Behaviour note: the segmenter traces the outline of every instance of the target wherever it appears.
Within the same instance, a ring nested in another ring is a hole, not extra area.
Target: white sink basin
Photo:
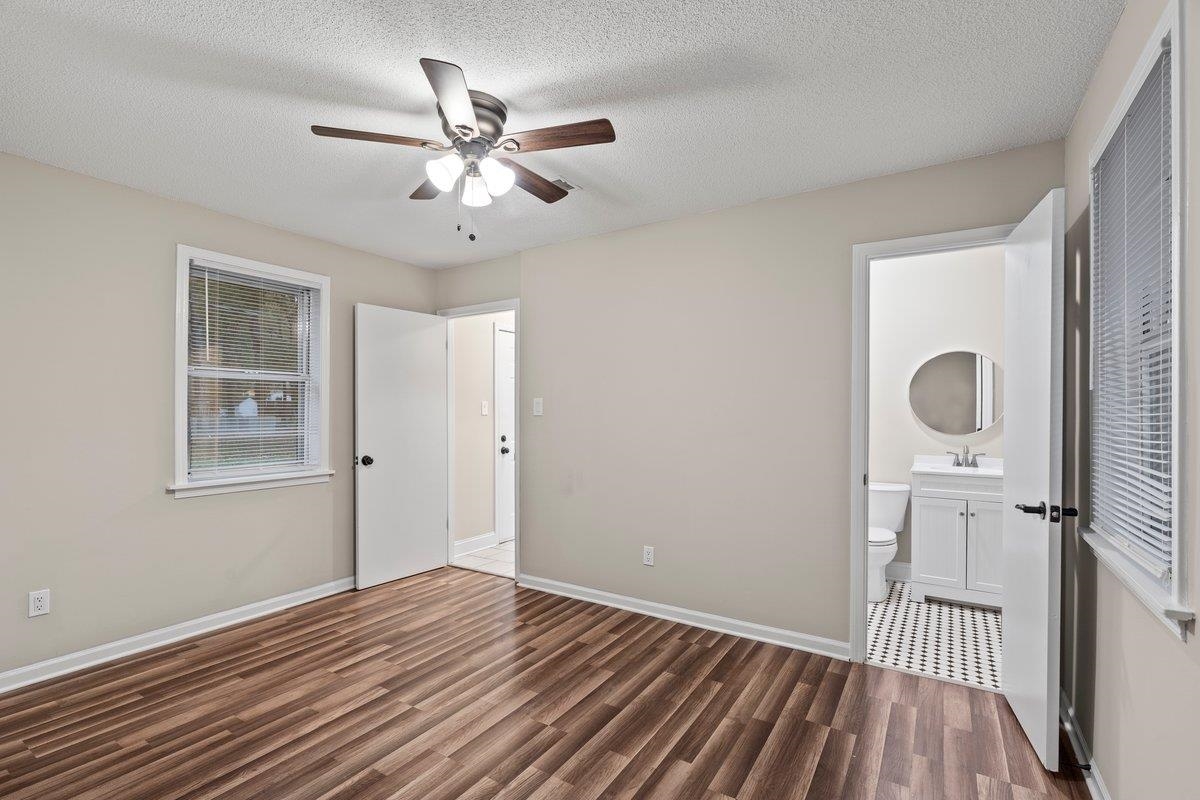
[[[1003,459],[984,456],[978,457],[979,467],[971,467],[953,466],[954,456],[948,455],[916,455],[911,472],[923,474],[952,475],[987,477],[1003,477]]]

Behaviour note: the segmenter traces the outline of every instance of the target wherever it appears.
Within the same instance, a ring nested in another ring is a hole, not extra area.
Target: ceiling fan
[[[493,153],[514,154],[614,142],[615,133],[611,122],[604,118],[514,133],[504,133],[508,107],[497,98],[481,91],[468,89],[463,71],[455,64],[422,57],[420,63],[437,99],[437,109],[443,131],[451,144],[419,138],[313,125],[310,130],[316,135],[403,145],[446,154],[426,163],[427,179],[409,196],[413,200],[427,200],[454,189],[459,177],[463,175],[462,202],[471,207],[484,207],[516,185],[547,203],[556,202],[567,195],[567,190],[504,156],[494,157]]]

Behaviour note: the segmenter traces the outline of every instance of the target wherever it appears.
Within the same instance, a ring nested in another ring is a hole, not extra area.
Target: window
[[[328,278],[180,246],[178,264],[176,399],[176,483],[171,487],[177,497],[328,480],[327,374]]]
[[[1142,56],[1091,158],[1092,292],[1092,331],[1090,465],[1090,520],[1084,535],[1101,561],[1174,630],[1193,615],[1182,603],[1178,476],[1179,379],[1178,375],[1180,198],[1178,153],[1181,133],[1176,113],[1178,54],[1170,44],[1177,25],[1177,9],[1172,3]]]

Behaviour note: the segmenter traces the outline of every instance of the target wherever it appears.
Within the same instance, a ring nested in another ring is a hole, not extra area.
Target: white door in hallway
[[[1005,247],[1004,376],[1004,456],[1002,666],[1002,691],[1046,769],[1058,770],[1061,527],[1058,521],[1062,479],[1064,189],[1053,189],[1011,233]]]
[[[448,519],[447,322],[443,317],[364,304],[355,304],[355,409],[356,587],[362,589],[446,565]]]
[[[515,331],[494,322],[494,394],[495,416],[495,484],[496,534],[499,542],[512,541],[515,535],[516,488],[515,465],[516,355]]]

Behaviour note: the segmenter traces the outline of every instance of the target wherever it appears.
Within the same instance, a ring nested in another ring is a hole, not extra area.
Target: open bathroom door
[[[355,304],[355,485],[356,587],[361,589],[446,565],[447,558],[448,462],[446,320],[438,316],[364,304]]]
[[[1050,772],[1058,769],[1061,532],[1059,521],[1062,475],[1062,373],[1063,327],[1064,189],[1053,189],[1011,233],[1005,247],[1004,346],[1004,456],[1005,462],[1003,526],[1004,569],[1002,687],[1006,698],[1043,764]]]

